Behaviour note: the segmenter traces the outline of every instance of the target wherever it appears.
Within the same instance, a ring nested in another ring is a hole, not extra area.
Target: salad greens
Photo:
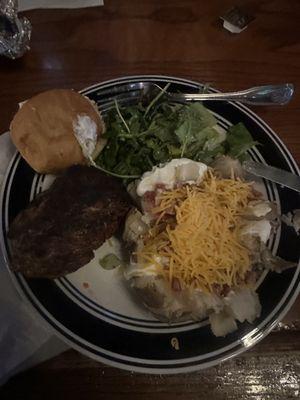
[[[111,253],[109,254],[108,254],[101,259],[99,261],[100,266],[104,269],[109,270],[111,270],[121,265],[121,261],[115,254]]]
[[[140,104],[133,106],[121,107],[115,101],[115,108],[110,110],[106,117],[106,123],[107,129],[105,133],[107,144],[96,160],[96,164],[103,170],[121,178],[136,178],[157,164],[168,162],[172,159],[184,157],[209,164],[219,155],[228,154],[234,158],[243,159],[248,149],[257,144],[252,138],[245,126],[240,123],[229,128],[227,134],[218,127],[215,117],[201,103],[179,104],[171,104],[165,101],[153,101],[146,107]],[[163,92],[155,99],[161,97]]]

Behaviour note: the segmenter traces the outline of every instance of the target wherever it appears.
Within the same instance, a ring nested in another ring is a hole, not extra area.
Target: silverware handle
[[[210,93],[196,94],[174,93],[169,93],[170,99],[174,100],[195,101],[205,101],[209,100],[220,101],[238,101],[246,104],[253,105],[282,105],[287,104],[290,100],[294,92],[294,88],[292,84],[285,84],[281,85],[271,85],[256,87],[241,91],[225,93]]]

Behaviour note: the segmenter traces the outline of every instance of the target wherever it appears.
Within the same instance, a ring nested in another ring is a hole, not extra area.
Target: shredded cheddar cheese
[[[252,193],[251,185],[238,179],[219,179],[210,170],[200,185],[185,185],[176,189],[164,191],[157,196],[157,206],[151,211],[158,216],[155,224],[150,228],[144,238],[144,245],[137,254],[138,261],[146,265],[153,264],[171,283],[174,278],[178,279],[183,287],[199,288],[205,291],[212,291],[215,285],[227,285],[231,287],[239,284],[245,277],[246,272],[250,270],[251,266],[248,249],[239,242],[238,231],[240,224],[240,216],[244,208],[246,208]]]

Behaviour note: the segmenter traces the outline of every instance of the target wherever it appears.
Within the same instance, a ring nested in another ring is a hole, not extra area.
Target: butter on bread
[[[101,137],[105,129],[103,121],[96,107],[89,99],[73,90],[63,89],[53,89],[39,94],[24,102],[14,117],[11,123],[10,128],[11,137],[13,142],[23,157],[34,170],[40,173],[55,173],[72,165],[79,164],[86,164],[86,159],[83,154],[82,149],[75,135],[74,128],[79,117],[85,117],[90,119],[94,128],[96,125],[96,139],[95,150],[92,156],[93,158],[101,151],[105,144],[105,140]]]

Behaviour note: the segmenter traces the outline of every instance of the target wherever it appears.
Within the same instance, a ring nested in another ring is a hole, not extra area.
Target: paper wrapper
[[[7,381],[9,377],[21,371],[55,356],[68,348],[63,342],[54,336],[52,332],[39,315],[35,312],[30,304],[18,294],[11,279],[0,248],[0,361],[0,386]],[[0,135],[0,189],[8,165],[16,150],[11,141],[9,133]]]
[[[0,55],[3,55],[13,59],[21,57],[29,48],[29,44],[31,33],[31,25],[28,19],[24,17],[18,18],[17,10],[18,10],[18,0],[0,0]]]

